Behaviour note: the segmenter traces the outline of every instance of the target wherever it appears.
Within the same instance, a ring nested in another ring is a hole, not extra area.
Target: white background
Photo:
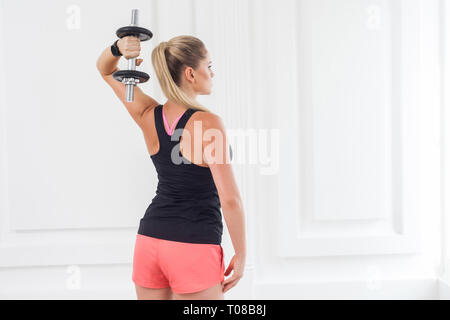
[[[265,0],[49,1],[1,0],[0,9],[0,298],[42,298],[135,299],[131,273],[133,247],[138,224],[155,192],[157,177],[140,131],[109,86],[101,79],[95,65],[97,58],[115,39],[115,30],[130,23],[131,9],[140,8],[140,25],[152,30],[155,38],[142,44],[143,69],[152,79],[140,88],[160,102],[165,103],[151,65],[151,51],[156,44],[178,35],[195,35],[204,41],[211,54],[215,74],[213,94],[199,100],[223,118],[228,130],[274,130],[279,133],[279,146],[267,144],[270,161],[279,161],[279,169],[267,175],[268,164],[261,157],[257,163],[250,163],[247,155],[254,145],[232,150],[238,160],[234,166],[245,208],[249,254],[244,278],[226,295],[227,299],[448,299],[448,219],[445,212],[445,167],[445,150],[441,132],[450,124],[442,114],[446,99],[448,35],[446,0]],[[225,226],[223,239],[226,267],[232,257],[233,249]],[[122,58],[120,68],[127,67]]]

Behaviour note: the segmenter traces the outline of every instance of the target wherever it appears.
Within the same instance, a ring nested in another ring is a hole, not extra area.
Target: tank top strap
[[[186,110],[186,111],[183,115],[179,120],[174,130],[174,131],[177,129],[184,129],[188,121],[194,113],[198,111],[190,108],[191,109]]]
[[[166,131],[164,124],[163,115],[162,110],[164,106],[160,105],[154,109],[155,125],[158,136],[161,151],[162,150],[167,150],[171,149],[174,145],[178,144],[183,130],[178,129],[184,129],[187,123],[190,118],[197,110],[191,109],[192,108],[187,109],[178,121],[174,129],[172,137]]]
[[[166,132],[165,131],[162,114],[162,105],[158,105],[154,110],[154,116],[155,126],[157,133],[160,146],[160,148],[164,146],[166,144],[164,143],[167,139],[165,138],[168,136]]]

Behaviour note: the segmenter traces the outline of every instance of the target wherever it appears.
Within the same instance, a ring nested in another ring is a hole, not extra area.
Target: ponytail
[[[210,110],[204,107],[195,100],[188,96],[179,86],[179,78],[185,66],[189,66],[196,70],[201,60],[205,58],[205,46],[199,39],[189,36],[180,36],[172,39],[168,42],[162,42],[152,51],[152,60],[153,66],[162,90],[165,96],[176,103],[200,111],[210,112]]]

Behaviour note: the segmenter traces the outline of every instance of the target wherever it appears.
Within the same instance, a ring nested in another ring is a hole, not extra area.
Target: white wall
[[[442,261],[439,282],[439,294],[442,299],[450,299],[450,217],[449,212],[450,194],[449,184],[450,186],[450,171],[448,167],[450,147],[450,115],[449,111],[450,93],[449,87],[450,73],[450,2],[442,0],[440,9],[441,15],[441,28],[442,32],[440,37],[441,43],[442,63],[441,74],[441,96],[442,100],[441,107],[441,139],[442,151],[441,155],[442,197],[441,201],[442,207],[441,240],[443,244],[441,249],[442,255]]]
[[[402,298],[431,299],[447,288],[443,281],[438,288],[438,277],[442,272],[440,185],[440,74],[439,1],[403,0],[294,0],[88,1],[0,1],[0,298],[135,298],[131,275],[131,257],[138,223],[154,193],[157,179],[141,133],[117,98],[99,76],[94,63],[103,49],[115,40],[114,30],[129,23],[131,9],[140,8],[140,24],[154,31],[155,38],[142,44],[143,69],[152,79],[140,87],[161,102],[165,103],[151,66],[150,52],[157,43],[185,33],[200,37],[211,53],[215,75],[214,94],[200,100],[224,119],[228,129],[259,133],[256,144],[235,148],[235,171],[246,209],[249,253],[244,279],[226,295],[227,299]],[[230,236],[224,227],[224,247],[227,267],[233,253]],[[247,153],[254,148],[259,153],[258,162],[250,164]],[[267,130],[280,140],[264,142],[262,130]],[[32,30],[30,40],[16,36],[18,30]],[[264,163],[261,154],[267,146],[271,163]]]
[[[285,8],[284,21],[273,34],[290,31],[289,25],[295,26],[296,47],[289,44],[283,66],[297,71],[294,80],[290,79],[285,86],[276,87],[281,109],[287,112],[280,113],[281,137],[291,135],[298,138],[282,140],[281,150],[282,168],[281,173],[259,189],[275,196],[272,201],[261,204],[266,222],[259,229],[254,293],[256,297],[341,298],[432,298],[437,296],[436,275],[440,261],[439,220],[440,216],[439,197],[439,98],[434,81],[421,93],[423,82],[438,79],[436,60],[440,55],[437,46],[438,26],[438,1],[339,1],[291,1]],[[272,82],[280,84],[283,74]],[[282,8],[273,8],[267,12],[278,11]]]

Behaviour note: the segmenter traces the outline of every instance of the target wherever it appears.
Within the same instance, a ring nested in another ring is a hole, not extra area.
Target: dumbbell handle
[[[134,98],[134,90],[135,84],[127,84],[126,87],[127,102],[133,102]],[[133,9],[132,12],[131,22],[130,26],[138,26],[139,14],[139,13],[138,9]],[[136,70],[136,58],[130,58],[132,59],[128,59],[128,69],[131,70]]]

